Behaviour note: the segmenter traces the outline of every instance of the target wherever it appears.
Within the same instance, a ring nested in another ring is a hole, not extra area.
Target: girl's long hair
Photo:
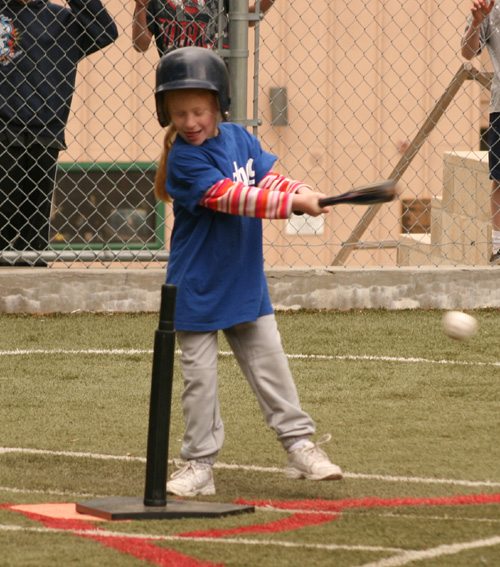
[[[166,189],[167,167],[168,155],[176,138],[177,132],[173,124],[169,124],[166,128],[162,153],[160,157],[154,183],[154,194],[157,199],[164,202],[171,202],[172,200]]]

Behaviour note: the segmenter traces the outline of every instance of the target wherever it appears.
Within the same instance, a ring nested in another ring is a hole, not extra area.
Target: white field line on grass
[[[235,544],[265,546],[274,546],[292,548],[323,550],[373,551],[376,552],[395,552],[400,553],[406,550],[399,548],[376,546],[350,545],[326,544],[312,544],[288,541],[270,540],[254,540],[242,538],[217,538],[199,537],[158,535],[148,534],[131,534],[100,529],[96,530],[67,530],[54,528],[32,527],[28,527],[13,525],[0,525],[0,531],[24,531],[53,534],[54,533],[69,533],[75,535],[95,537],[122,538],[138,539],[167,542],[194,542],[228,544]]]
[[[500,545],[500,536],[493,537],[474,541],[438,546],[439,547],[419,551],[409,550],[395,556],[364,564],[358,567],[402,567],[418,561],[446,556],[456,555],[462,552],[474,549],[490,547]]]
[[[452,517],[447,515],[441,516],[435,516],[412,514],[402,514],[385,513],[381,514],[378,514],[378,517],[386,518],[393,518],[398,519],[402,518],[413,519],[421,519],[425,521],[431,520],[438,521],[452,521],[469,522],[473,523],[477,522],[496,523],[500,523],[500,519],[483,517],[462,517],[454,516]],[[372,511],[369,512],[373,515]]]
[[[49,489],[27,489],[10,487],[0,486],[0,492],[5,492],[23,494],[37,494],[46,495],[77,497],[94,498],[100,497],[105,498],[109,497],[109,495],[98,495],[86,493],[80,493],[72,491],[65,491]]]
[[[364,480],[374,480],[388,482],[393,482],[427,484],[445,484],[458,486],[477,487],[500,487],[500,482],[492,481],[476,481],[453,479],[414,477],[387,475],[381,475],[345,472],[343,474],[344,478]],[[0,447],[0,456],[3,454],[14,453],[40,455],[60,456],[72,458],[85,458],[97,460],[114,460],[146,463],[145,457],[140,457],[113,455],[85,452],[59,451],[35,449],[29,448]],[[231,470],[270,473],[283,473],[283,469],[278,467],[265,467],[249,465],[242,465],[222,463],[218,462],[213,466],[216,468]]]
[[[332,551],[339,550],[353,551],[388,552],[397,554],[390,557],[361,565],[358,567],[403,567],[411,563],[439,557],[455,555],[473,549],[478,549],[500,545],[500,536],[472,541],[453,544],[441,545],[434,548],[422,550],[405,550],[398,548],[375,546],[327,544],[311,544],[296,542],[273,540],[254,540],[242,538],[211,538],[176,536],[155,535],[151,534],[129,534],[121,532],[115,532],[101,529],[95,530],[67,530],[54,528],[30,527],[0,524],[0,531],[12,532],[16,531],[52,534],[57,533],[69,533],[74,535],[94,537],[98,535],[99,537],[141,539],[151,541],[174,542],[186,541],[219,544],[269,546]]]
[[[366,355],[325,355],[303,354],[288,354],[287,357],[291,359],[330,360],[351,360],[353,361],[362,360],[409,363],[419,363],[468,366],[485,366],[500,367],[500,362],[463,361],[451,360],[436,360],[411,357],[407,358],[403,357],[376,356]],[[153,349],[48,349],[17,349],[13,350],[0,350],[0,356],[19,355],[50,355],[55,354],[78,355],[123,355],[146,354],[153,354]],[[233,356],[233,352],[223,351],[219,351],[220,356]],[[175,354],[181,354],[177,350]]]

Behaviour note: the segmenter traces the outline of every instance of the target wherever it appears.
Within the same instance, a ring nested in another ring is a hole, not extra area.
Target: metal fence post
[[[231,89],[231,121],[246,126],[247,124],[247,115],[248,63],[249,54],[248,45],[248,23],[249,19],[248,10],[248,4],[247,0],[230,0],[230,13],[229,36],[230,55],[229,66]]]

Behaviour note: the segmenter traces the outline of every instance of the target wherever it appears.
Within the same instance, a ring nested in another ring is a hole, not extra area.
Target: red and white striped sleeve
[[[270,171],[260,182],[258,186],[264,189],[267,189],[271,191],[276,191],[290,193],[292,194],[297,192],[302,187],[310,188],[310,186],[302,182],[290,179],[282,175],[272,171]]]
[[[292,201],[291,194],[263,189],[259,187],[250,187],[240,182],[234,182],[229,179],[223,179],[208,189],[199,204],[210,209],[231,214],[252,217],[274,219],[282,219],[287,218],[291,215]]]
[[[215,184],[207,190],[199,204],[210,209],[231,214],[260,218],[275,219],[284,219],[289,218],[292,212],[292,196],[300,187],[309,187],[304,183],[292,180],[271,171],[261,181],[258,186],[248,186],[240,182],[235,182],[227,178]]]

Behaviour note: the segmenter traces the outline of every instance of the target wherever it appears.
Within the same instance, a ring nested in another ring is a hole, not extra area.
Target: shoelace
[[[306,453],[312,454],[316,452],[320,453],[324,457],[328,458],[326,454],[319,446],[330,442],[331,438],[332,438],[331,434],[324,434],[314,443],[308,447],[303,447],[302,450]]]
[[[174,464],[177,468],[178,470],[174,472],[171,476],[171,480],[178,477],[188,470],[191,469],[194,474],[194,466],[192,462],[188,461],[187,462],[175,459],[173,460]]]
[[[330,442],[331,438],[332,438],[331,434],[324,434],[319,438],[315,444],[317,446],[325,444],[329,442]]]

